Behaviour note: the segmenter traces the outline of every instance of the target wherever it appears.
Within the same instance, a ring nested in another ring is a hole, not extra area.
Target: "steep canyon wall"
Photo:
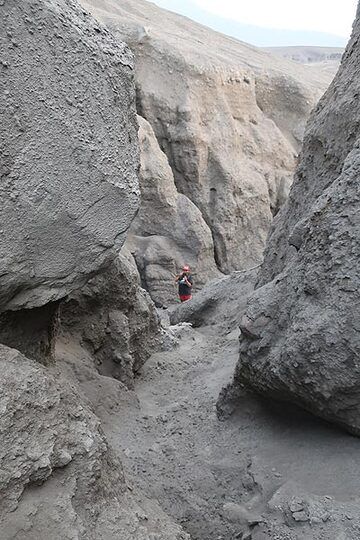
[[[126,540],[178,540],[188,538],[155,504],[127,485],[120,460],[105,438],[100,423],[79,381],[91,381],[97,389],[102,381],[91,356],[86,370],[81,362],[89,352],[81,347],[73,375],[65,367],[65,362],[55,363],[55,341],[60,325],[71,321],[59,317],[59,304],[69,295],[79,308],[72,332],[80,332],[79,326],[96,323],[110,357],[117,352],[118,369],[127,384],[148,353],[142,342],[144,329],[151,329],[155,337],[159,329],[152,303],[139,286],[136,272],[121,258],[114,263],[139,205],[139,158],[132,54],[127,46],[116,39],[73,0],[9,0],[0,3],[0,111],[2,119],[0,130],[0,360],[2,376],[0,381],[1,435],[0,468],[1,513],[0,520],[1,537],[7,540],[61,540],[68,538],[107,540],[120,537]],[[116,396],[127,393],[124,385],[108,377],[103,377]],[[95,294],[107,292],[112,277],[117,282],[110,299],[105,294],[102,305]],[[81,308],[84,304],[92,321],[83,322]],[[75,293],[92,279],[82,293]],[[115,344],[109,330],[117,334]]]
[[[353,32],[339,71],[330,87],[314,111],[308,124],[301,159],[287,204],[275,220],[266,249],[264,262],[259,275],[257,287],[249,302],[246,315],[242,322],[241,354],[235,379],[236,384],[245,384],[264,394],[295,402],[326,419],[337,423],[359,435],[359,330],[358,326],[360,302],[359,291],[359,271],[360,237],[358,176],[359,172],[359,65],[360,49],[358,44],[360,28],[359,9]]]
[[[250,268],[261,261],[267,234],[273,217],[286,199],[307,116],[332,78],[328,75],[318,74],[309,68],[271,55],[259,49],[217,33],[183,17],[160,9],[145,1],[82,0],[83,5],[87,7],[117,35],[129,44],[136,58],[137,110],[150,123],[160,146],[167,156],[178,193],[188,198],[199,210],[203,219],[202,230],[205,225],[213,240],[212,263],[222,272]],[[140,257],[136,254],[147,249],[149,239],[147,231],[138,223],[136,234],[138,243],[132,249],[145,282],[152,273],[154,261],[152,255]],[[168,276],[177,270],[178,256],[169,254],[168,259],[160,262],[161,273]],[[203,262],[194,255],[193,247],[189,238],[191,261],[203,271]],[[183,262],[190,253],[178,246]],[[173,235],[164,230],[162,236]]]

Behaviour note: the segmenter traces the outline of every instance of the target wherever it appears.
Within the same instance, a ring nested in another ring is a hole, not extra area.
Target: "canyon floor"
[[[232,330],[226,335],[219,335],[219,328],[214,326],[195,328],[185,324],[175,327],[179,337],[179,344],[175,349],[154,354],[146,364],[131,391],[119,387],[119,383],[107,377],[92,377],[93,369],[85,368],[84,350],[74,351],[69,343],[60,343],[58,352],[77,373],[77,378],[101,419],[107,438],[122,460],[129,485],[154,500],[196,540],[264,539],[268,538],[311,539],[359,538],[360,440],[287,405],[272,405],[253,396],[244,394],[232,415],[222,421],[217,418],[216,405],[220,390],[231,381],[238,355],[238,329]],[[284,510],[284,499],[289,506]]]

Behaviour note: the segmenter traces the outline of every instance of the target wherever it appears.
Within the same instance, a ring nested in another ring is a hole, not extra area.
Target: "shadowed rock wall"
[[[140,279],[134,262],[130,254],[123,250],[116,260],[106,270],[90,280],[81,291],[74,292],[62,305],[60,310],[62,331],[71,336],[88,349],[94,359],[97,369],[101,374],[113,377],[120,380],[129,387],[133,386],[133,378],[148,358],[160,345],[161,338],[160,331],[160,325],[154,305],[146,291],[140,287]]]
[[[249,302],[246,315],[242,322],[242,336],[240,359],[235,378],[235,384],[245,384],[266,395],[295,402],[326,419],[337,423],[360,435],[360,344],[359,331],[360,309],[360,222],[359,218],[360,200],[359,185],[360,161],[360,109],[358,96],[360,92],[359,51],[360,17],[359,9],[352,36],[347,48],[338,74],[312,115],[307,128],[302,155],[288,202],[275,220],[265,253],[265,260],[260,272],[257,287]]]

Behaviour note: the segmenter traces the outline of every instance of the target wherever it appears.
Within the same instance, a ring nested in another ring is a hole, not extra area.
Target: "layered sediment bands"
[[[129,44],[136,56],[136,71],[138,112],[149,121],[162,148],[166,154],[173,172],[177,189],[197,206],[212,233],[214,245],[214,260],[222,272],[252,267],[261,260],[267,234],[272,218],[286,197],[295,164],[295,159],[308,114],[332,78],[318,73],[310,68],[275,57],[259,49],[222,35],[180,16],[160,9],[142,0],[107,1],[83,0],[83,4],[110,27],[118,36]]]
[[[259,275],[257,288],[251,297],[242,324],[242,338],[240,359],[235,378],[235,384],[246,384],[264,394],[295,402],[326,419],[339,424],[354,433],[360,434],[360,398],[359,394],[360,374],[359,360],[360,346],[359,334],[360,300],[359,291],[360,231],[359,212],[360,202],[358,180],[360,168],[360,109],[358,100],[360,48],[359,44],[360,20],[358,11],[352,37],[346,50],[341,67],[332,84],[312,115],[307,128],[302,155],[288,203],[275,220],[265,253],[265,260]]]
[[[1,179],[0,238],[0,311],[34,308],[56,301],[84,283],[88,277],[113,258],[125,239],[125,234],[138,207],[138,152],[133,73],[133,57],[128,47],[113,36],[72,0],[21,1],[8,0],[0,4],[0,71],[0,112],[2,120],[0,130]]]

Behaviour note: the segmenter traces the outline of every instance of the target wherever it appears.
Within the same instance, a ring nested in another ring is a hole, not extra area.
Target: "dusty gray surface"
[[[129,380],[148,356],[154,313],[148,298],[140,292],[134,271],[123,261],[110,274],[92,280],[77,299],[77,309],[68,317],[69,331],[58,337],[55,364],[46,368],[0,345],[0,492],[0,536],[6,540],[186,540],[181,524],[194,540],[356,540],[360,537],[360,441],[298,410],[259,400],[238,385],[232,392],[232,404],[217,401],[220,390],[231,381],[239,353],[237,324],[254,280],[234,273],[184,307],[182,318],[200,317],[201,329],[193,329],[187,324],[170,329],[178,348],[154,354],[143,367],[132,392],[110,374]],[[19,78],[27,92],[16,106],[7,107],[5,115],[15,115],[8,141],[16,141],[15,152],[6,154],[5,171],[4,222],[8,228],[6,255],[14,248],[15,257],[5,260],[1,280],[9,279],[9,263],[18,278],[4,285],[0,309],[34,307],[62,296],[100,267],[128,226],[138,199],[133,175],[137,161],[129,54],[69,0],[50,0],[16,3],[11,0],[0,5],[0,14],[11,14],[18,25],[5,24],[6,46],[0,50],[1,69]],[[286,196],[287,176],[293,165],[293,150],[301,135],[301,126],[322,80],[304,67],[273,59],[251,47],[212,33],[214,48],[208,47],[208,31],[173,15],[151,20],[152,7],[138,0],[143,14],[135,13],[130,2],[105,4],[117,13],[116,27],[126,34],[129,30],[149,86],[139,84],[139,106],[160,123],[154,128],[174,170],[177,188],[176,201],[193,199],[213,232],[217,265],[247,264],[258,256],[270,219]],[[359,254],[356,181],[358,174],[357,55],[355,35],[341,74],[322,103],[309,131],[304,156],[288,209],[276,220],[283,225],[281,234],[274,232],[258,289],[249,306],[250,314],[264,290],[277,320],[245,320],[244,330],[255,339],[265,324],[275,341],[283,331],[292,354],[317,361],[310,382],[322,402],[348,424],[357,417],[358,295],[357,258]],[[29,221],[27,239],[16,228],[15,218],[26,218],[26,209],[51,220]],[[65,76],[72,103],[62,104],[63,94],[48,94],[48,84],[61,86]],[[287,377],[295,369],[297,390],[306,387],[298,362],[286,371]],[[49,123],[65,147],[55,153]],[[228,261],[227,254],[240,242],[242,258]],[[343,401],[327,400],[325,391],[343,389],[348,393],[334,393]],[[16,329],[27,313],[24,309],[10,322]],[[17,242],[27,240],[27,253],[16,252]],[[35,97],[25,87],[38,77]],[[82,102],[83,90],[90,81],[92,90]],[[137,22],[149,14],[150,29]],[[265,384],[276,381],[270,368]],[[7,105],[18,93],[4,94]],[[24,184],[20,194],[12,190],[20,181]],[[172,199],[170,182],[164,205]],[[265,378],[262,371],[255,379],[260,386]],[[24,61],[32,73],[24,78]],[[113,371],[115,358],[120,361],[118,373]],[[93,361],[103,362],[101,375]],[[229,418],[220,423],[217,410]],[[72,75],[66,70],[65,48]],[[247,229],[254,235],[246,238],[240,234]],[[330,366],[323,361],[325,354],[333,361]],[[129,129],[131,142],[122,136]]]
[[[160,148],[150,124],[139,116],[139,137],[141,164],[139,179],[140,183],[141,199],[139,212],[131,226],[125,245],[134,255],[143,285],[157,305],[167,305],[176,299],[177,289],[173,278],[186,263],[194,269],[193,276],[197,288],[201,287],[210,279],[219,275],[214,259],[214,247],[210,229],[204,220],[200,211],[189,198],[177,191],[173,174],[166,156]]]
[[[193,540],[234,540],[239,537],[254,540],[333,540],[338,539],[357,540],[359,536],[360,444],[359,440],[334,429],[301,412],[282,407],[276,408],[249,395],[243,395],[236,412],[226,422],[220,422],[216,415],[216,401],[221,388],[230,381],[238,356],[238,335],[236,331],[224,337],[219,329],[212,327],[195,330],[184,326],[178,348],[171,352],[158,353],[149,360],[135,386],[135,396],[121,394],[121,403],[109,391],[106,382],[90,384],[83,380],[81,387],[89,396],[102,421],[103,428],[113,448],[121,455],[128,481],[151,499],[155,498],[164,510],[184,527]],[[79,376],[84,379],[84,369],[78,367]]]
[[[83,0],[82,4],[130,45],[136,57],[137,104],[139,113],[149,121],[173,171],[177,190],[188,197],[199,209],[213,236],[215,252],[214,259],[221,271],[246,269],[260,262],[272,216],[279,208],[286,198],[306,120],[310,111],[331,80],[328,75],[319,74],[307,67],[273,56],[259,49],[220,34],[178,15],[168,12],[142,0]]]
[[[360,246],[359,197],[358,179],[360,170],[359,131],[360,110],[357,95],[359,91],[360,21],[358,17],[338,75],[310,118],[301,159],[287,206],[276,219],[265,253],[265,261],[260,273],[258,287],[251,298],[242,326],[243,336],[239,365],[236,374],[236,382],[247,384],[261,392],[282,399],[293,401],[321,416],[343,426],[356,434],[360,434],[360,399],[359,392],[360,376],[359,353],[360,284],[359,277]]]
[[[81,390],[88,398],[101,420],[104,431],[112,447],[123,463],[127,482],[149,499],[154,500],[190,534],[193,540],[339,540],[358,540],[360,532],[360,474],[360,441],[291,406],[276,406],[242,390],[238,391],[232,409],[227,408],[227,420],[221,422],[216,415],[222,409],[217,402],[219,393],[231,380],[238,357],[238,331],[236,326],[229,329],[223,323],[227,316],[225,308],[229,302],[231,326],[233,288],[218,284],[223,293],[217,307],[223,316],[216,326],[209,311],[209,325],[194,330],[187,323],[170,329],[179,339],[178,348],[156,354],[145,364],[133,392],[125,391],[118,382],[95,373],[91,357],[81,348],[60,340],[58,347],[59,366],[77,380]],[[241,305],[245,306],[245,283]],[[204,298],[206,287],[199,295]],[[227,281],[233,280],[237,275],[228,277]]]
[[[0,311],[36,307],[60,298],[85,282],[87,276],[96,271],[119,250],[138,205],[138,152],[133,73],[133,57],[127,46],[115,38],[72,0],[8,0],[0,5],[0,112],[2,120],[0,134],[1,172],[0,245]]]
[[[129,253],[124,249],[107,270],[90,280],[83,289],[70,295],[60,308],[61,330],[63,334],[85,346],[92,356],[99,373],[119,379],[130,388],[133,384],[134,376],[153,352],[160,347],[161,339],[160,323],[154,306],[148,294],[141,286],[135,263]]]
[[[101,429],[99,420],[88,407],[83,398],[67,379],[63,378],[56,368],[45,368],[27,359],[17,351],[0,345],[1,378],[0,407],[1,411],[0,424],[1,439],[0,462],[0,486],[2,495],[0,505],[0,524],[2,540],[113,540],[117,538],[124,540],[185,540],[186,536],[169,520],[155,503],[145,499],[142,494],[128,488],[119,460],[109,448]]]

